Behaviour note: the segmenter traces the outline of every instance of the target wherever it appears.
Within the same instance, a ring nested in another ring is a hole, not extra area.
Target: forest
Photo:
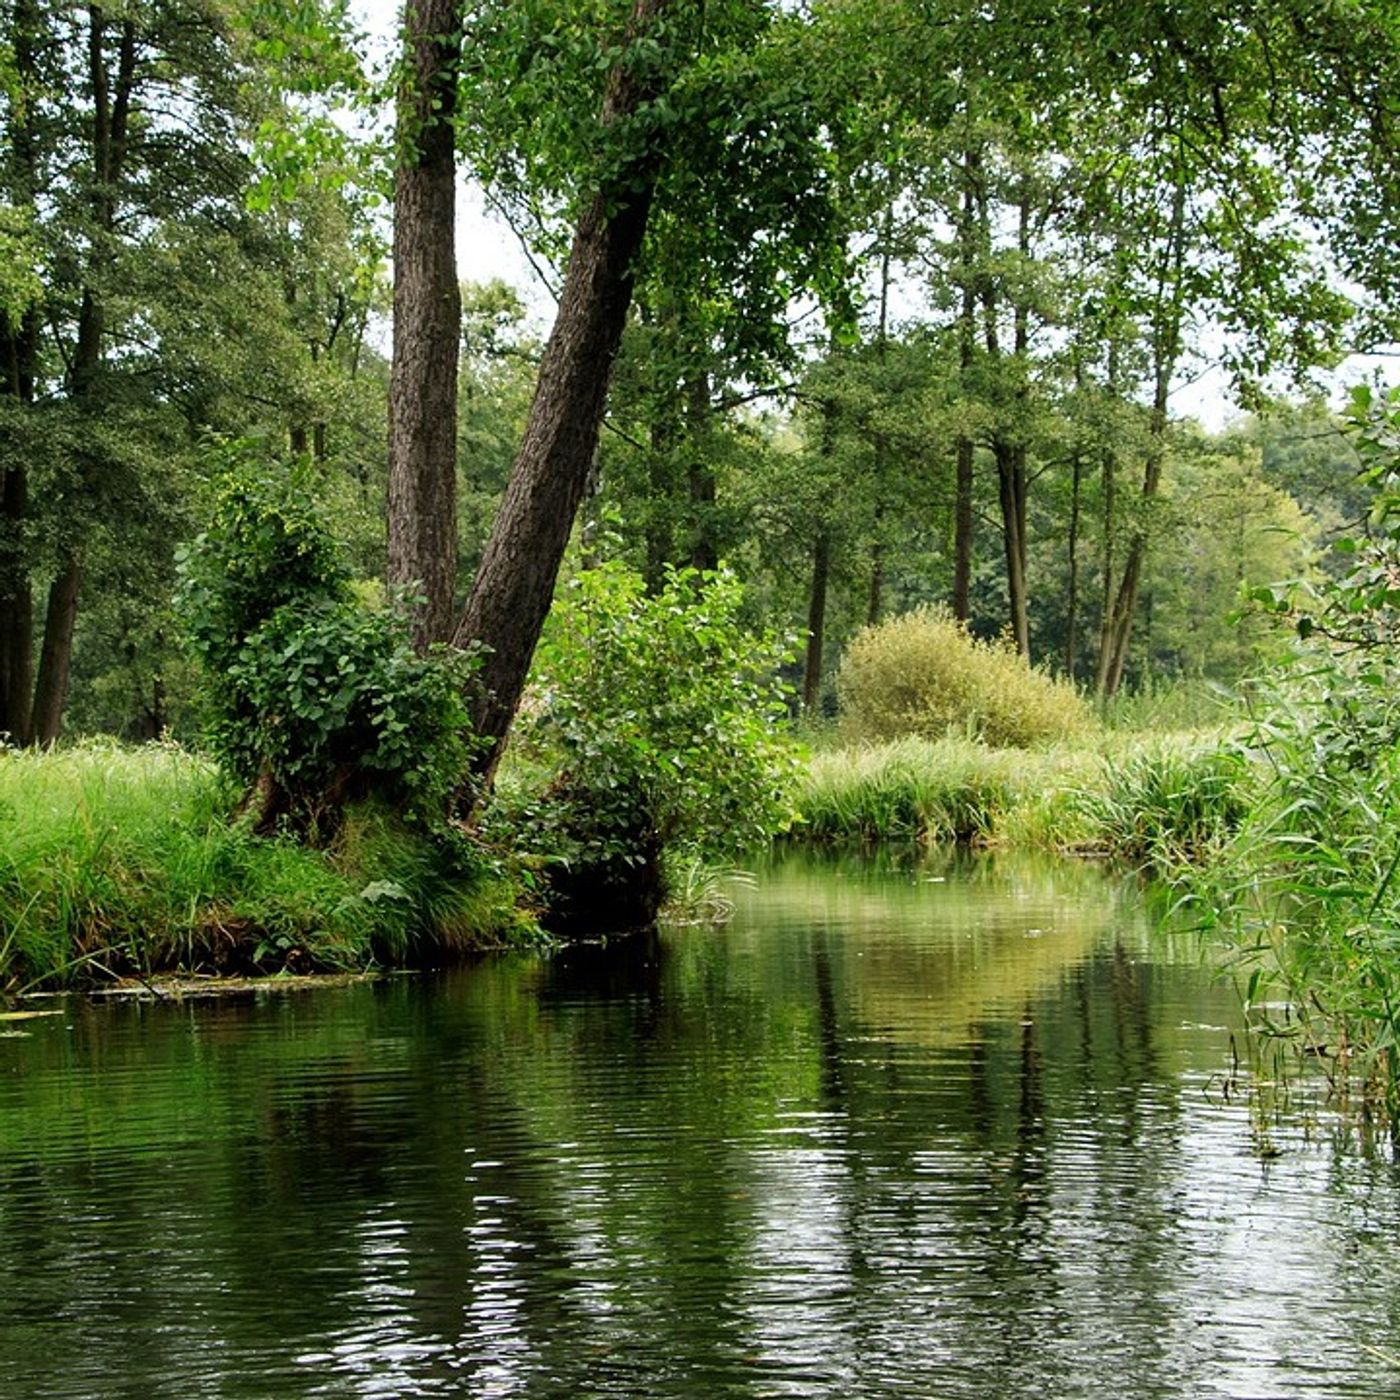
[[[1379,380],[1339,400],[1337,366],[1384,363],[1400,322],[1399,18],[1383,0],[976,5],[922,0],[410,0],[386,55],[337,0],[146,0],[77,6],[14,0],[0,19],[0,812],[1,973],[11,989],[170,970],[300,971],[408,960],[575,927],[647,924],[666,900],[722,905],[717,872],[771,838],[1017,841],[1114,852],[1184,884],[1204,921],[1253,951],[1253,982],[1321,978],[1328,1021],[1393,1059],[1389,942],[1396,935],[1393,635],[1398,408]],[[458,261],[455,207],[469,179],[536,271],[531,288],[478,277]]]

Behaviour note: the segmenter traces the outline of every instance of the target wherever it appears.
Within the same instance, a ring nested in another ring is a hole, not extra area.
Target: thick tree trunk
[[[831,551],[829,535],[824,531],[818,535],[814,545],[809,603],[803,691],[803,709],[808,713],[814,712],[820,703],[821,686],[823,669],[824,634]]]
[[[585,207],[574,236],[554,327],[545,350],[523,440],[454,639],[456,646],[480,645],[484,654],[472,707],[473,729],[485,742],[475,765],[478,782],[489,782],[520,698],[538,637],[551,603],[560,563],[592,466],[612,368],[631,303],[636,263],[644,238],[660,155],[650,148],[629,161],[609,187],[599,191]],[[634,72],[619,66],[610,77],[601,120],[606,128],[636,110],[650,95]],[[635,0],[631,32],[640,34],[667,8],[668,0]]]
[[[32,741],[40,745],[52,744],[59,737],[67,694],[82,576],[81,562],[76,555],[69,554],[49,589],[43,640],[38,669],[32,719]]]
[[[457,383],[461,308],[455,260],[455,141],[453,119],[460,62],[460,10],[458,0],[407,0],[405,20],[409,58],[399,96],[399,155],[395,178],[393,338],[389,427],[388,581],[421,600],[409,606],[414,640],[421,650],[451,636],[457,561],[456,514]]]

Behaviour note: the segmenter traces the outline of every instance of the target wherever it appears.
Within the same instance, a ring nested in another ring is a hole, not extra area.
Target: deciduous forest
[[[722,1397],[1374,1395],[1394,1392],[1400,1115],[1400,354],[1400,4],[1375,0],[408,0],[365,13],[340,0],[0,0],[0,1392],[26,1394]]]
[[[1050,844],[1120,849],[1166,874],[1270,885],[1298,791],[1389,813],[1390,704],[1396,410],[1382,383],[1339,399],[1336,367],[1380,364],[1398,337],[1397,20],[1385,4],[925,4],[921,0],[408,2],[386,52],[335,2],[152,0],[73,7],[14,0],[0,34],[0,480],[0,723],[16,811],[39,784],[69,794],[117,771],[137,809],[132,860],[158,868],[158,915],[94,854],[70,891],[27,883],[45,840],[16,837],[7,950],[16,984],[172,962],[320,967],[311,929],[329,920],[337,958],[387,957],[573,922],[645,925],[684,882],[775,835],[992,839],[1008,810]],[[529,288],[481,278],[458,263],[455,205],[470,180],[536,271]],[[1344,851],[1330,807],[1289,840],[1335,872],[1365,859],[1375,908],[1389,907],[1392,835],[1377,819]],[[305,856],[317,885],[299,914],[271,920],[249,871]],[[215,868],[184,869],[179,837],[141,824],[170,809],[162,785],[184,794]],[[1257,913],[1213,884],[1193,894],[1218,922],[1253,927]],[[1182,767],[1150,837],[1143,769]],[[1318,876],[1324,924],[1350,899]],[[867,812],[857,775],[898,790]],[[348,882],[323,912],[321,880]]]

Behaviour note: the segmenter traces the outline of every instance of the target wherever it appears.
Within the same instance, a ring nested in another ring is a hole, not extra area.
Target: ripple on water
[[[1223,1098],[1234,1012],[1229,993],[1147,930],[1134,899],[1095,872],[998,860],[918,872],[787,862],[767,872],[727,931],[694,930],[546,959],[495,959],[447,976],[211,1005],[72,1007],[0,1047],[0,1394],[8,1397],[559,1396],[1043,1397],[1372,1396],[1400,1392],[1397,1182],[1389,1165],[1282,1126],[1262,1158],[1245,1108]]]

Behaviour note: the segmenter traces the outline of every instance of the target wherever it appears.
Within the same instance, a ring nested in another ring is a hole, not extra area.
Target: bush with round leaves
[[[468,767],[472,743],[463,691],[471,671],[470,657],[443,648],[420,657],[400,616],[389,608],[368,606],[357,599],[317,500],[311,467],[258,460],[246,445],[234,445],[215,487],[210,523],[182,555],[178,601],[190,645],[204,671],[208,742],[221,763],[257,796],[258,824],[266,827],[285,817],[304,830],[334,825],[346,801],[372,794],[386,798],[413,820],[431,825],[440,822]]]

